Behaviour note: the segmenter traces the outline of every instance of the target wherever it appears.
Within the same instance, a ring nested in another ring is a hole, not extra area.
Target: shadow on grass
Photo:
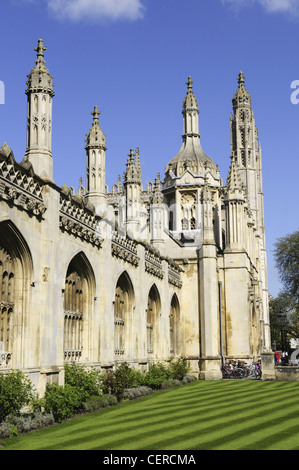
[[[200,382],[180,388],[168,390],[111,408],[87,415],[47,429],[35,432],[31,435],[13,439],[7,443],[7,449],[16,447],[25,448],[27,436],[31,448],[43,450],[85,449],[94,450],[205,450],[223,448],[257,449],[278,442],[280,434],[273,429],[283,421],[294,419],[294,412],[299,416],[298,391],[299,384],[292,386],[266,382],[214,382],[216,383]],[[292,434],[297,434],[299,430],[299,422],[290,428]],[[287,398],[284,403],[283,412],[281,406],[281,390]],[[256,432],[264,432],[265,438],[255,439]],[[285,439],[289,437],[288,429]]]

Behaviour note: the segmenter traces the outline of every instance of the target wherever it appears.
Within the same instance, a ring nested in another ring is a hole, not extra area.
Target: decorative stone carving
[[[41,186],[34,178],[33,173],[22,168],[20,164],[16,163],[11,152],[8,158],[0,163],[0,198],[22,209],[35,216],[40,217],[45,213],[46,207],[43,200]]]
[[[146,249],[145,254],[145,270],[154,276],[158,277],[159,279],[163,279],[164,275],[161,259],[159,255],[152,250]]]
[[[121,237],[115,233],[112,238],[111,251],[112,255],[122,259],[127,262],[134,266],[138,266],[139,262],[139,258],[137,252],[136,243],[133,241],[126,238]]]

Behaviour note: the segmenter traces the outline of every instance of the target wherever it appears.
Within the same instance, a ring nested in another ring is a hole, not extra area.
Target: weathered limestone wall
[[[275,376],[277,381],[291,381],[295,382],[299,381],[299,367],[297,366],[276,366],[275,369]]]

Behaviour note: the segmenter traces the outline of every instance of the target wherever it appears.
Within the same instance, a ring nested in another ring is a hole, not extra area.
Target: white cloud
[[[135,20],[143,18],[144,14],[144,9],[143,0],[46,0],[47,2],[49,11],[57,17],[61,19],[68,19],[73,21],[84,20],[88,19],[89,20],[108,19],[113,20]]]
[[[266,12],[273,13],[287,13],[293,16],[299,16],[299,0],[221,0],[223,4],[227,4],[235,9],[239,9],[246,6],[251,6],[254,4],[260,4],[264,8]]]

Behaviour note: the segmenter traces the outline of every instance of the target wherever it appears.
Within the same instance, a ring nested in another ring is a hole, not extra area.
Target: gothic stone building
[[[16,368],[28,374],[41,394],[47,383],[64,383],[64,362],[75,361],[104,370],[123,360],[144,371],[155,361],[167,361],[172,357],[185,357],[190,361],[192,372],[204,379],[220,379],[222,361],[234,358],[249,361],[270,350],[270,346],[261,153],[250,96],[245,87],[243,72],[239,74],[237,90],[232,100],[233,110],[230,120],[231,134],[231,162],[226,184],[221,180],[218,165],[202,150],[198,126],[199,107],[189,76],[182,110],[184,131],[180,151],[166,165],[164,178],[158,177],[143,187],[139,149],[130,150],[123,179],[119,177],[110,191],[105,182],[106,138],[100,127],[98,107],[94,107],[92,126],[86,138],[86,189],[80,180],[79,190],[66,186],[58,187],[53,179],[53,159],[51,150],[52,124],[53,78],[45,64],[43,40],[38,40],[37,59],[27,80],[27,148],[22,162],[17,162],[10,147],[4,142],[0,150],[0,274],[2,286],[0,294],[0,372]]]

